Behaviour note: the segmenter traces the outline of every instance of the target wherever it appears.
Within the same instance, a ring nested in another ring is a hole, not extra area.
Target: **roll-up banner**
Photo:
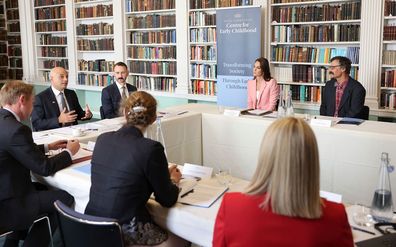
[[[217,104],[223,106],[243,108],[247,108],[247,80],[254,78],[252,70],[255,59],[261,56],[261,6],[250,6],[248,7],[236,7],[216,10],[217,54],[217,64],[218,68],[217,83]]]

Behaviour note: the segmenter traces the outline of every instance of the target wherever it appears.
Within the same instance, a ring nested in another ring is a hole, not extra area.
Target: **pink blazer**
[[[274,111],[279,97],[279,92],[280,90],[278,85],[275,79],[271,79],[270,81],[265,81],[260,89],[260,94],[257,103],[256,84],[256,80],[249,80],[247,90],[248,88],[248,108],[256,109],[260,109]]]

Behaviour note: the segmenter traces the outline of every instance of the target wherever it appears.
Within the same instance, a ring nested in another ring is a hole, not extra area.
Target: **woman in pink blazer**
[[[251,181],[244,193],[233,192],[225,194],[218,212],[215,224],[213,240],[213,247],[236,247],[249,246],[286,247],[290,246],[297,247],[354,247],[351,229],[347,217],[344,205],[325,200],[320,198],[320,171],[318,149],[315,135],[305,120],[290,117],[275,121],[266,132],[259,151],[258,165]]]
[[[248,81],[248,108],[253,109],[260,109],[272,111],[276,110],[277,101],[279,97],[279,87],[275,79],[271,77],[269,65],[268,60],[262,57],[255,59],[253,71],[254,79]]]

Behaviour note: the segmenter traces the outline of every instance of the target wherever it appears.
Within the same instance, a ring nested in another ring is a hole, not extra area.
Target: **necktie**
[[[64,112],[68,112],[67,106],[63,92],[60,92],[59,94],[61,98],[61,111],[66,108],[66,111]]]
[[[122,86],[122,99],[126,99],[127,98],[127,94],[126,87],[124,86]]]

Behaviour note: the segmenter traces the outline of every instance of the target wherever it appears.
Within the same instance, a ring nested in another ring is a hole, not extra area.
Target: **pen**
[[[177,115],[181,115],[187,113],[189,111],[184,111],[177,113]]]
[[[96,128],[91,128],[86,130],[94,131],[98,131],[98,129]]]
[[[183,195],[181,195],[181,199],[182,198],[188,195],[189,194],[194,192],[193,188],[192,190],[188,192]]]
[[[375,233],[364,229],[353,226],[352,225],[352,229],[355,230],[359,231],[373,235],[375,235]]]

